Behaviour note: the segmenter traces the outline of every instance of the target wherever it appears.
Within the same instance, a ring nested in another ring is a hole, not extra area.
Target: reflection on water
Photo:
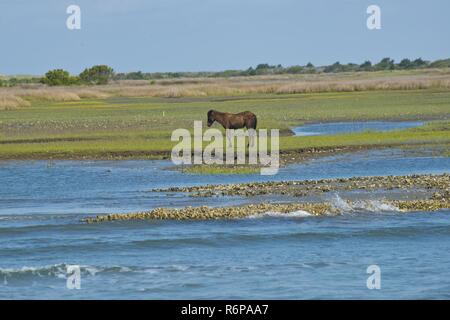
[[[292,129],[295,135],[300,136],[306,136],[329,135],[358,132],[367,131],[387,131],[411,128],[423,125],[425,123],[418,121],[371,121],[363,122],[357,121],[359,122],[342,122],[322,123],[306,124]]]

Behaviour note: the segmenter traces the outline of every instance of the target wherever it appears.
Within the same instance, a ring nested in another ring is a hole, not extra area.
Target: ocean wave
[[[31,220],[36,221],[43,221],[59,219],[65,219],[76,218],[80,216],[80,214],[1,214],[0,217],[0,221],[27,221]]]
[[[372,199],[364,200],[358,200],[354,201],[346,200],[342,199],[337,193],[330,199],[330,203],[333,209],[329,214],[341,214],[361,212],[382,213],[397,212],[401,212],[401,210],[395,206],[389,203],[382,200],[370,200]]]
[[[285,218],[292,218],[307,217],[312,216],[312,214],[306,211],[301,210],[297,210],[292,212],[284,213],[273,211],[268,211],[263,213],[251,215],[246,218],[252,219],[266,217]]]
[[[212,239],[208,237],[163,237],[159,238],[150,238],[138,240],[131,241],[131,245],[139,247],[150,247],[167,248],[171,248],[181,246],[200,246],[204,245],[207,246],[211,245],[215,245],[214,240],[212,244],[211,241],[215,239]]]
[[[394,238],[403,239],[406,237],[418,237],[443,236],[450,236],[450,229],[446,226],[407,226],[399,227],[399,226],[375,228],[370,228],[366,230],[354,229],[349,228],[332,230],[326,229],[318,231],[308,231],[298,230],[294,232],[284,233],[272,233],[238,234],[227,239],[223,239],[222,242],[229,241],[233,241],[237,243],[245,243],[267,241],[274,243],[275,241],[280,242],[292,241],[294,242],[303,241],[336,241],[344,239],[379,239]]]
[[[33,267],[29,266],[25,266],[17,268],[0,268],[0,281],[2,278],[4,283],[13,280],[17,280],[33,278],[46,278],[67,279],[68,276],[73,273],[67,269],[71,266],[79,266],[81,277],[94,276],[106,273],[114,274],[115,273],[139,273],[154,274],[162,272],[184,272],[190,269],[192,266],[174,264],[170,265],[152,266],[102,266],[80,265],[73,265],[65,263],[61,263],[59,264]]]
[[[35,267],[25,266],[18,268],[0,268],[0,276],[10,278],[8,279],[15,278],[38,277],[46,277],[67,278],[68,274],[68,268],[74,265],[63,263],[58,264],[42,266]],[[100,267],[85,265],[79,265],[81,276],[94,276],[99,273],[104,272],[125,272],[130,270],[129,268],[120,266]]]

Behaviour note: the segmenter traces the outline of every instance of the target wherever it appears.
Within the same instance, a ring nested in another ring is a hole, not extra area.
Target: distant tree
[[[178,78],[182,77],[182,74],[178,72],[169,72],[168,75],[169,78]]]
[[[128,80],[140,80],[144,79],[144,74],[140,71],[136,71],[138,72],[130,72],[126,74],[125,78]]]
[[[383,58],[379,63],[374,66],[375,68],[375,70],[391,70],[395,69],[395,64],[394,60],[387,57],[385,58]]]
[[[262,64],[258,64],[256,67],[256,70],[267,69],[269,69],[273,67],[266,63]]]
[[[95,84],[99,85],[103,84],[107,84],[114,74],[114,72],[112,68],[106,65],[97,65],[90,68],[86,68],[79,76],[81,80],[85,83],[90,84]]]
[[[412,63],[414,68],[419,68],[428,66],[429,62],[426,61],[421,58],[417,58],[419,59],[415,59]]]
[[[369,61],[365,61],[365,62],[360,65],[359,64],[359,69],[363,71],[371,71],[372,69],[372,63]]]
[[[41,82],[50,86],[58,86],[71,85],[75,84],[79,82],[79,78],[78,77],[74,77],[69,74],[69,72],[62,69],[55,69],[47,72],[43,78],[42,78]]]
[[[354,63],[348,63],[348,64],[343,66],[343,71],[349,72],[350,71],[358,71],[359,67],[359,65]]]
[[[265,63],[261,64],[258,64],[254,70],[255,70],[255,74],[259,75],[270,74],[276,74],[283,73],[284,71],[284,69],[281,64],[276,65],[272,65]]]
[[[301,66],[297,65],[293,66],[291,66],[285,69],[286,73],[293,74],[299,74],[303,72],[304,70],[305,69]]]
[[[246,75],[251,75],[249,76],[256,75],[256,73],[255,68],[254,70],[251,66],[250,68],[248,68],[245,72]]]
[[[339,72],[343,71],[343,67],[340,63],[339,61],[331,65],[327,66],[324,68],[324,72],[329,73]]]
[[[404,58],[406,59],[402,59],[401,61],[398,65],[399,68],[402,69],[410,69],[414,67],[414,66],[410,59]]]
[[[311,62],[308,62],[307,66],[306,64],[306,68],[314,68],[314,66]]]
[[[215,72],[210,76],[215,77],[229,77],[240,76],[245,75],[245,71],[239,70],[226,70],[219,72]]]
[[[450,66],[450,59],[440,59],[442,60],[437,60],[432,62],[429,66],[429,67],[434,68],[449,68]]]

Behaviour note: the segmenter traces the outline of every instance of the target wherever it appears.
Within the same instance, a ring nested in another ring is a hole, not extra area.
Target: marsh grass
[[[49,87],[37,84],[24,85],[8,88],[0,88],[0,97],[3,101],[3,109],[16,107],[17,103],[14,99],[24,99],[28,101],[38,101],[57,102],[78,101],[82,99],[105,99],[111,97],[149,97],[164,98],[215,97],[270,94],[296,94],[334,92],[405,90],[450,89],[450,71],[446,69],[432,69],[430,70],[396,71],[386,72],[357,72],[333,74],[291,75],[281,75],[225,78],[189,78],[158,80],[151,84],[147,81],[118,81],[104,86],[93,86]]]
[[[69,88],[72,93],[80,90],[75,97],[56,94],[51,100],[45,100],[45,94],[36,94],[33,99],[29,91],[40,90],[34,87],[22,91],[16,88],[18,94],[29,98],[7,98],[23,104],[8,111],[0,112],[0,158],[6,159],[21,158],[155,158],[168,157],[169,152],[176,142],[170,142],[172,130],[179,128],[193,129],[194,120],[203,120],[205,130],[206,112],[210,109],[231,112],[252,111],[258,116],[258,128],[277,129],[281,131],[281,149],[286,151],[345,146],[370,146],[439,143],[448,144],[450,139],[449,123],[450,115],[450,89],[388,90],[308,93],[258,93],[220,96],[221,87],[216,85],[213,78],[207,80],[215,95],[184,97],[174,93],[180,97],[121,97],[113,93],[97,94],[94,88]],[[331,136],[299,137],[290,136],[290,127],[311,122],[361,121],[376,120],[436,120],[420,128],[380,133],[371,131],[352,134]],[[286,77],[274,77],[274,82],[281,83],[292,78]],[[157,88],[170,88],[174,83],[153,85]],[[263,83],[269,80],[265,77],[252,80]],[[202,86],[206,84],[189,83],[189,85]],[[138,87],[149,90],[144,83]],[[212,126],[223,131],[220,125]],[[110,85],[108,91],[116,86]],[[319,78],[309,81],[324,80]],[[241,81],[248,83],[249,79]]]
[[[167,139],[144,139],[136,135],[131,135],[126,138],[112,136],[108,139],[50,141],[19,142],[1,143],[6,141],[0,141],[0,159],[12,159],[33,158],[40,159],[57,158],[92,159],[149,158],[154,159],[169,158],[171,149],[176,143]],[[302,153],[312,149],[316,149],[344,147],[359,147],[363,148],[410,145],[428,145],[439,144],[448,149],[450,145],[450,123],[446,128],[436,129],[431,124],[421,130],[413,129],[385,132],[366,132],[325,136],[301,137],[280,137],[280,152],[298,152]],[[200,166],[191,168],[191,172],[210,172],[223,170],[229,172],[229,168]],[[239,171],[238,167],[233,171]]]
[[[291,137],[286,137],[281,139],[280,144],[285,151],[290,150],[317,148],[342,147],[355,146],[367,147],[374,146],[398,146],[403,145],[446,144],[450,144],[450,123],[448,123],[446,129],[434,130],[433,126],[429,125],[427,130],[408,129],[385,132],[369,131],[358,133],[323,136]]]
[[[0,95],[0,110],[12,110],[31,106],[31,102],[27,101],[20,97],[12,95]]]

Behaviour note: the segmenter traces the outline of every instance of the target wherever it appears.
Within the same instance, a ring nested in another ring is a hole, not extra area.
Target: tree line
[[[86,69],[78,75],[71,75],[68,71],[61,69],[50,70],[42,77],[16,78],[0,79],[0,86],[14,86],[18,84],[37,83],[42,83],[51,86],[86,85],[101,85],[109,83],[112,80],[150,80],[150,84],[154,83],[154,80],[161,79],[168,79],[188,77],[228,77],[285,74],[302,74],[329,73],[371,71],[408,70],[430,68],[450,68],[450,59],[443,59],[432,61],[427,61],[420,58],[412,60],[406,58],[397,63],[392,59],[387,57],[374,64],[370,61],[366,61],[361,64],[350,63],[342,64],[338,62],[325,66],[315,66],[311,63],[304,65],[296,65],[284,67],[280,64],[276,65],[272,65],[265,63],[243,70],[229,70],[214,72],[162,72],[146,73],[139,71],[124,73],[115,73],[113,69],[106,65],[96,65]]]
[[[43,77],[19,78],[0,79],[0,86],[13,86],[19,84],[40,83],[52,86],[88,85],[104,85],[114,78],[114,70],[110,67],[106,65],[97,65],[86,69],[78,75],[71,75],[68,71],[61,69],[57,69],[49,70]]]
[[[263,75],[286,74],[302,74],[347,72],[370,71],[399,70],[405,70],[429,68],[450,68],[450,59],[446,59],[431,61],[427,61],[420,58],[414,60],[402,59],[398,64],[392,59],[388,57],[374,64],[370,61],[366,61],[361,64],[350,63],[344,64],[337,62],[333,64],[325,66],[315,66],[311,63],[304,65],[296,65],[284,67],[280,64],[276,65],[272,65],[265,63],[259,64],[255,67],[251,67],[245,70],[229,70],[214,72],[176,72],[144,73],[140,71],[125,73],[119,73],[115,74],[114,79],[119,80],[147,80],[164,79],[188,77],[222,77],[245,76]]]

